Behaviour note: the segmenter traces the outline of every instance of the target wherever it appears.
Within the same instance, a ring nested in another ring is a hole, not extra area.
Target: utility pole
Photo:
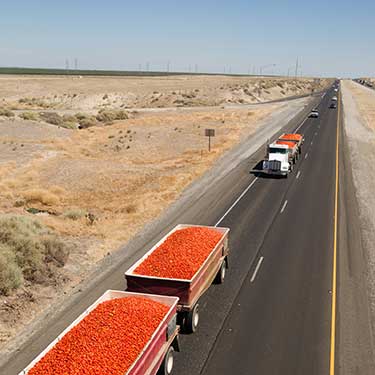
[[[67,58],[65,61],[65,67],[66,73],[68,76],[69,70],[69,61]]]
[[[295,78],[297,78],[298,72],[298,64],[299,66],[298,56],[296,60],[295,73]]]
[[[148,62],[146,62],[146,71],[149,71],[150,67],[150,63]]]
[[[78,60],[79,59],[75,58],[74,63],[74,70],[77,71],[78,69]]]
[[[198,73],[198,64],[195,64],[195,73]]]
[[[171,71],[170,70],[170,62],[168,59],[167,66],[167,72]]]

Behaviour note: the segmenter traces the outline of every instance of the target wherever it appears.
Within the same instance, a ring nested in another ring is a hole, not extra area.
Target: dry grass
[[[85,217],[86,213],[86,211],[81,209],[71,209],[64,212],[63,217],[72,220],[77,220],[81,218]]]
[[[6,108],[0,108],[0,116],[10,117],[14,117],[14,113],[10,110]]]
[[[0,294],[6,295],[10,293],[21,286],[25,280],[34,283],[42,283],[54,277],[53,266],[63,266],[68,259],[69,251],[62,241],[57,238],[52,232],[37,221],[24,216],[10,215],[0,215]]]
[[[124,120],[128,119],[128,115],[126,111],[122,110],[113,110],[101,109],[96,117],[96,119],[100,122],[112,122],[116,120]]]
[[[35,121],[39,121],[40,119],[40,118],[38,113],[34,112],[26,111],[28,112],[23,112],[18,116],[24,120]]]
[[[22,194],[23,198],[25,199],[26,203],[39,203],[43,205],[50,206],[56,205],[60,203],[60,198],[55,194],[47,190],[43,189],[31,189],[33,190],[23,191]]]

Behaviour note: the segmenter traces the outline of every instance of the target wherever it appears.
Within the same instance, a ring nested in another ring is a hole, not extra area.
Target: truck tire
[[[171,345],[168,349],[168,350],[165,355],[160,367],[157,373],[157,375],[169,375],[172,373],[174,362],[174,349]]]
[[[189,333],[195,333],[197,329],[199,322],[199,305],[197,302],[192,309],[188,312],[185,321],[184,328],[184,332]]]
[[[226,273],[227,266],[226,263],[226,259],[224,259],[216,276],[214,280],[214,284],[223,284],[224,282],[225,277]]]

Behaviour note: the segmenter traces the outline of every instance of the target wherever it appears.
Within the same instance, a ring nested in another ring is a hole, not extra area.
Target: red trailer
[[[175,296],[179,298],[177,309],[178,313],[178,324],[182,327],[183,331],[191,333],[196,331],[199,320],[199,299],[210,286],[214,282],[219,284],[223,283],[226,271],[228,267],[228,258],[229,251],[228,242],[229,228],[217,227],[204,227],[215,230],[221,234],[221,239],[212,250],[204,262],[191,279],[176,279],[142,275],[134,273],[135,269],[174,232],[186,228],[203,226],[180,224],[168,233],[125,273],[125,277],[128,291],[169,296]]]
[[[106,292],[96,301],[67,328],[36,358],[22,371],[18,375],[26,375],[61,339],[65,335],[74,327],[79,325],[82,320],[100,304],[106,301],[120,298],[135,297],[142,297],[164,304],[170,308],[164,318],[154,332],[152,336],[141,352],[138,357],[124,375],[153,375],[160,374],[167,375],[171,374],[173,366],[173,351],[179,351],[179,344],[178,339],[179,327],[176,323],[176,311],[178,299],[177,297],[162,296],[149,294],[134,293],[110,290]],[[116,332],[113,332],[113,336],[116,337]],[[107,354],[111,357],[111,352]]]

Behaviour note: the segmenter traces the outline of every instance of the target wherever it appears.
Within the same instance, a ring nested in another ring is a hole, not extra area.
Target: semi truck
[[[184,333],[194,333],[197,329],[199,321],[199,300],[212,283],[223,284],[228,264],[229,247],[228,244],[229,228],[179,224],[170,231],[137,262],[131,268],[125,272],[125,277],[128,291],[143,293],[149,293],[158,295],[177,296],[179,299],[177,307],[178,321]],[[176,231],[191,227],[202,227],[211,229],[221,234],[221,238],[192,278],[188,279],[167,278],[161,277],[141,275],[134,272],[137,267],[145,260],[163,243]]]
[[[289,159],[289,145],[284,144],[280,144],[276,142],[272,142],[274,143],[269,144],[267,148],[267,154],[262,164],[262,173],[272,175],[278,175],[282,176],[287,177],[293,168],[292,164]]]

